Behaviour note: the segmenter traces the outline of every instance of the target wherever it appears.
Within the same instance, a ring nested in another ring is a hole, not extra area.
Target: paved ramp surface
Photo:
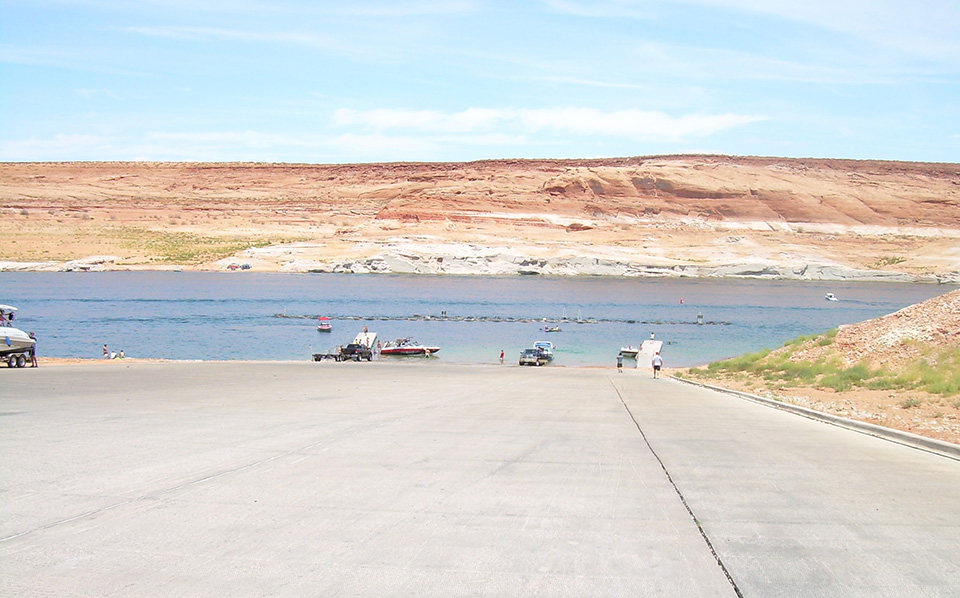
[[[960,462],[674,381],[650,379],[645,371],[430,365],[418,363],[119,363],[0,371],[0,596],[287,596],[324,595],[634,596],[959,596],[960,587]]]

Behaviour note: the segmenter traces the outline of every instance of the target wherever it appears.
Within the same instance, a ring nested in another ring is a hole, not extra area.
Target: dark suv
[[[540,350],[535,348],[530,348],[522,350],[519,360],[519,365],[532,365],[541,366],[548,362],[546,358]]]

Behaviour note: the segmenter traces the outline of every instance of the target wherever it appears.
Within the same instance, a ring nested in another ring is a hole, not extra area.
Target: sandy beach
[[[464,366],[431,367],[429,377],[417,365],[376,363],[152,363],[118,361],[2,371],[0,437],[3,460],[0,556],[4,564],[0,593],[13,596],[96,596],[513,595],[879,596],[950,595],[960,566],[960,461],[666,379],[654,380],[638,370]]]

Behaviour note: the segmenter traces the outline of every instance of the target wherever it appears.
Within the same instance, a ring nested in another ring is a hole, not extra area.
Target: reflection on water
[[[780,345],[789,339],[876,317],[949,291],[956,287],[917,284],[607,278],[479,277],[191,272],[113,272],[105,273],[0,273],[0,302],[20,307],[20,327],[37,332],[41,356],[99,357],[103,343],[134,357],[225,360],[230,359],[307,360],[310,355],[350,341],[365,326],[385,340],[408,336],[441,347],[439,362],[496,363],[501,349],[506,351],[508,363],[515,363],[521,349],[543,338],[556,344],[556,365],[614,365],[617,351],[623,345],[638,345],[652,333],[663,342],[667,366],[691,365]],[[322,315],[332,318],[333,333],[318,333],[314,317]],[[543,332],[547,323],[560,326],[561,332]],[[841,299],[833,303],[823,298],[829,291]]]

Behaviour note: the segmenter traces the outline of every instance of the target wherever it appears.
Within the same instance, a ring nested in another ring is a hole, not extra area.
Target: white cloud
[[[436,152],[438,148],[436,143],[424,139],[406,136],[389,136],[378,134],[362,135],[350,133],[338,136],[330,139],[323,144],[327,150],[353,158],[357,156],[377,156],[376,160],[397,160],[396,156],[420,156]]]
[[[586,87],[593,87],[613,89],[620,89],[643,90],[649,89],[651,85],[631,83],[627,83],[620,81],[605,81],[565,76],[535,76],[528,79],[545,82],[579,86]]]
[[[545,109],[485,109],[475,108],[455,113],[446,113],[438,111],[380,110],[361,111],[342,109],[334,113],[333,124],[339,127],[358,126],[367,130],[414,129],[424,132],[465,133],[488,131],[496,127],[503,135],[522,135],[548,131],[588,136],[624,137],[634,139],[675,141],[690,138],[702,138],[733,128],[765,120],[762,116],[731,114],[691,114],[675,117],[662,112],[635,110],[626,110],[606,112],[591,108],[564,107]]]
[[[293,145],[294,146],[303,145],[303,140],[297,137],[274,134],[269,134],[249,130],[245,131],[179,132],[151,132],[146,134],[144,138],[145,142],[168,145],[172,142],[181,145],[200,147],[209,149],[258,148],[262,149]]]
[[[960,20],[960,4],[953,0],[923,0],[909,3],[900,0],[618,0],[542,0],[551,10],[565,14],[587,17],[645,19],[662,17],[662,9],[671,5],[707,6],[715,9],[762,15],[805,24],[868,41],[879,46],[893,49],[937,61],[943,61],[957,65],[960,61],[960,39],[957,35],[957,24]]]
[[[426,0],[417,2],[407,1],[401,2],[390,1],[378,3],[373,2],[355,3],[343,3],[331,10],[339,14],[349,14],[372,17],[393,17],[452,14],[471,12],[477,8],[477,2],[470,0]]]
[[[200,40],[233,40],[272,43],[283,43],[329,48],[334,45],[330,39],[318,35],[289,32],[264,32],[206,27],[178,26],[154,26],[150,27],[125,27],[122,31],[146,36],[179,39]]]
[[[117,100],[121,99],[120,94],[110,89],[76,89],[75,93],[85,98],[90,99],[98,97],[106,97]]]
[[[578,1],[574,0],[541,0],[548,8],[555,12],[582,17],[589,17],[600,18],[607,17],[645,19],[652,18],[651,5],[656,4],[647,1],[625,0]]]
[[[657,139],[678,140],[693,137],[706,137],[727,129],[765,120],[758,116],[730,114],[691,114],[674,117],[661,112],[630,110],[607,112],[586,108],[562,108],[549,110],[526,110],[521,112],[521,120],[533,129],[548,128],[588,135],[620,136],[641,139]]]
[[[339,109],[334,113],[333,122],[335,126],[359,125],[365,128],[376,129],[411,128],[434,132],[464,132],[487,128],[503,120],[503,112],[499,110],[475,108],[456,113],[446,113],[428,110],[407,110],[377,109],[366,111],[358,111],[350,109]]]
[[[115,137],[87,134],[58,134],[48,138],[40,138],[32,137],[24,139],[13,139],[0,142],[0,160],[9,161],[42,161],[74,159],[70,156],[93,156],[86,159],[104,159],[115,147],[117,141]]]
[[[927,57],[956,63],[960,62],[960,44],[957,37],[957,24],[960,20],[960,6],[953,0],[923,0],[919,2],[904,3],[900,0],[806,0],[799,2],[792,0],[693,0],[698,3],[751,11],[812,24],[816,26],[869,40],[876,44]]]

